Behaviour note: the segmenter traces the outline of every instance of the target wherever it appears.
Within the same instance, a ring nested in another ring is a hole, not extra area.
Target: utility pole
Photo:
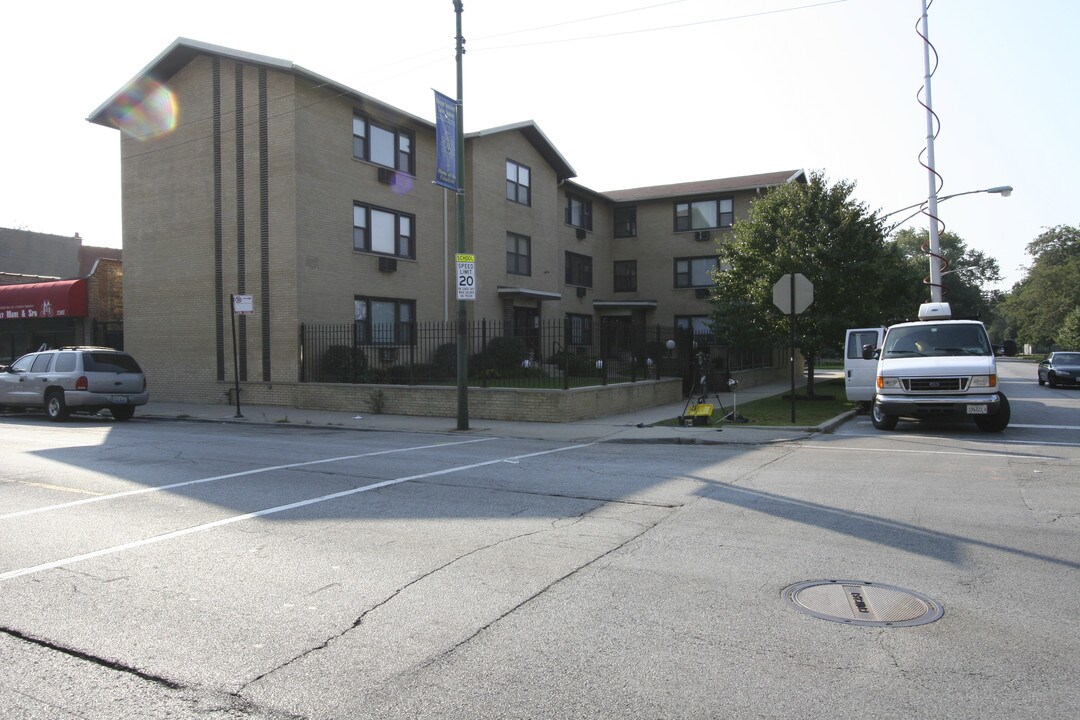
[[[456,74],[457,78],[456,119],[456,148],[457,170],[456,211],[456,250],[459,255],[465,253],[465,217],[464,174],[463,85],[463,59],[465,39],[462,34],[462,20],[463,4],[461,0],[453,0],[456,17]],[[457,379],[457,431],[469,430],[468,394],[468,346],[466,302],[459,297],[456,302],[456,351]]]
[[[930,221],[929,226],[929,257],[931,302],[941,302],[943,298],[941,254],[939,232],[937,185],[939,177],[935,169],[934,139],[935,133],[935,117],[932,107],[931,82],[932,71],[930,60],[931,47],[928,37],[928,29],[927,0],[922,0],[922,29],[921,33],[924,43],[924,65],[925,73],[924,84],[927,134],[926,143],[926,165],[929,177],[928,213]]]

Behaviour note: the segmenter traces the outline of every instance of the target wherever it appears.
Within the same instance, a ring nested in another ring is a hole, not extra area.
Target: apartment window
[[[592,220],[592,205],[591,201],[567,192],[566,198],[567,202],[565,209],[565,222],[570,225],[586,230],[591,231],[593,227]]]
[[[506,273],[527,276],[531,275],[531,241],[529,237],[508,232],[506,244]]]
[[[614,238],[622,238],[637,237],[636,218],[636,206],[623,206],[614,208]]]
[[[566,284],[591,288],[593,283],[592,272],[592,259],[591,257],[570,252],[565,252],[565,280]]]
[[[631,292],[637,290],[637,264],[636,260],[631,260],[627,261],[614,261],[614,292]]]
[[[386,345],[409,345],[414,343],[415,300],[407,300],[363,297],[357,295],[354,299],[354,320],[357,326],[357,336],[361,344]]]
[[[712,333],[711,320],[708,315],[678,315],[674,318],[676,330],[690,331],[697,339],[706,336],[706,342],[712,342]]]
[[[568,313],[566,316],[567,322],[567,335],[566,342],[567,346],[592,346],[592,328],[593,318],[588,315],[572,314]]]
[[[698,201],[684,201],[675,203],[675,231],[683,231],[713,229],[730,227],[734,221],[733,201],[730,197]]]
[[[674,288],[712,287],[715,283],[711,273],[719,267],[718,258],[714,256],[692,258],[676,258],[674,262]]]
[[[507,159],[506,164],[506,196],[508,200],[525,205],[531,205],[530,182],[531,168]]]
[[[356,203],[353,208],[354,222],[354,250],[415,259],[415,225],[414,216],[385,209]]]
[[[413,151],[414,137],[412,132],[391,126],[377,123],[361,115],[353,115],[353,153],[356,158],[409,174],[414,174],[414,155]]]

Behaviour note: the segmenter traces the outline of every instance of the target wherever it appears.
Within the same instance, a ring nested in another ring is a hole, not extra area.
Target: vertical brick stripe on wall
[[[262,336],[262,381],[267,382],[271,381],[271,365],[270,322],[271,316],[270,293],[269,234],[268,139],[268,119],[267,74],[265,68],[259,67],[259,106],[258,113],[259,143],[260,239],[260,285]]]
[[[214,279],[216,316],[215,320],[217,377],[218,381],[225,381],[224,310],[224,299],[222,245],[222,180],[220,60],[214,57],[212,68],[212,126],[214,229],[214,245],[215,275]]]
[[[235,106],[236,222],[236,247],[237,257],[236,280],[236,293],[246,294],[245,270],[246,264],[245,185],[244,165],[245,161],[244,147],[244,66],[238,62],[234,64],[235,83]],[[247,380],[247,317],[242,315],[237,318],[238,334],[239,375],[241,380]]]

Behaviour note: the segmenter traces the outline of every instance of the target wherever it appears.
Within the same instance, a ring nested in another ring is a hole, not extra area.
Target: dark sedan
[[[1038,385],[1048,384],[1052,387],[1068,384],[1073,385],[1080,384],[1080,352],[1053,352],[1038,365]]]

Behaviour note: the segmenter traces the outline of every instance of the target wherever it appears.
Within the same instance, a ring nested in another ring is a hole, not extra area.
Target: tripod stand
[[[694,383],[691,387],[683,414],[678,418],[686,425],[707,425],[710,417],[713,413],[715,406],[706,402],[708,395],[707,375],[705,370],[706,356],[705,352],[698,352],[696,357],[697,363]],[[728,419],[730,416],[719,397],[718,393],[713,394],[717,404],[724,415],[723,419]]]
[[[737,410],[737,403],[736,388],[738,384],[738,380],[732,378],[728,380],[728,384],[733,396],[733,408],[732,412],[725,415],[723,419],[729,422],[741,423],[745,423],[749,422],[749,419],[739,414]]]

